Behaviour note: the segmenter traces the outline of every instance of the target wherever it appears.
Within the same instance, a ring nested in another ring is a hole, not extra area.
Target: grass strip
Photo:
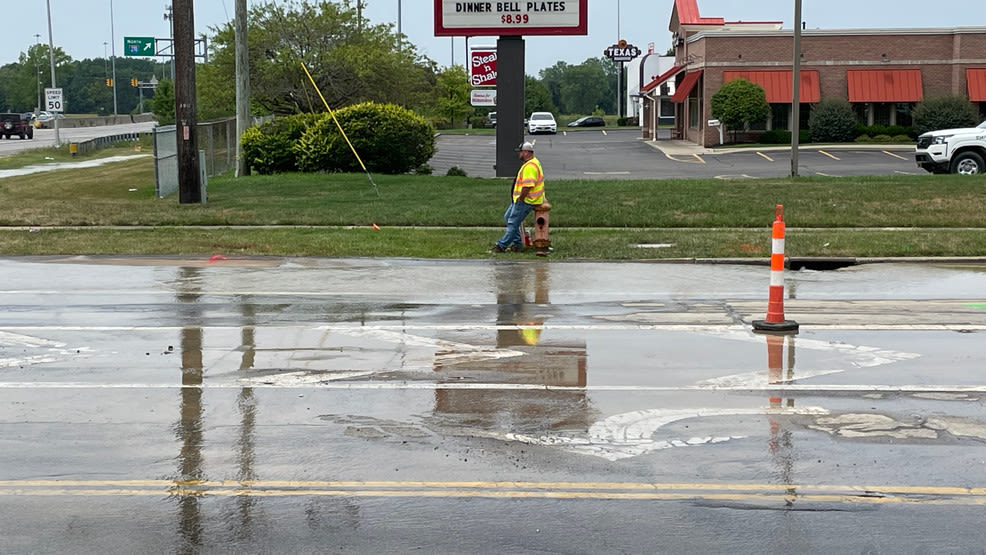
[[[217,254],[323,256],[386,256],[446,258],[481,258],[501,232],[511,180],[436,176],[374,175],[381,194],[377,196],[364,174],[299,174],[210,178],[206,204],[182,205],[175,196],[158,200],[154,195],[153,161],[149,156],[92,168],[62,170],[0,179],[0,245],[0,254],[167,254],[196,255]],[[554,259],[693,259],[727,257],[768,258],[775,204],[783,204],[788,231],[786,254],[805,257],[978,256],[985,254],[986,176],[933,175],[739,180],[549,180],[546,193],[554,206],[550,216]],[[133,147],[100,151],[109,154],[133,153]]]
[[[490,254],[488,249],[500,234],[499,230],[466,228],[450,229],[422,229],[387,227],[375,231],[372,227],[350,228],[235,228],[160,227],[127,229],[84,228],[80,229],[0,229],[0,251],[5,255],[47,255],[70,254],[103,255],[136,255],[153,254],[209,257],[214,254],[252,256],[258,255],[344,257],[481,258],[494,256],[509,259],[535,258],[533,252]],[[770,231],[766,229],[645,229],[613,230],[560,228],[551,232],[554,260],[655,260],[721,258],[769,259],[771,246]],[[906,230],[857,229],[790,229],[787,234],[786,255],[798,257],[965,257],[982,256],[986,230],[936,230],[911,228]]]

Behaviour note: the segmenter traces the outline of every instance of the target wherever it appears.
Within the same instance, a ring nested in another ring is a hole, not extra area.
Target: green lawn
[[[92,168],[64,170],[0,179],[0,254],[115,254],[361,256],[395,256],[455,258],[482,257],[501,233],[510,180],[436,176],[373,175],[379,195],[365,174],[301,174],[211,178],[206,205],[180,205],[176,198],[154,199],[153,162],[149,156]],[[777,204],[782,204],[788,229],[786,252],[789,256],[978,256],[986,254],[986,177],[916,175],[912,176],[742,180],[548,181],[547,195],[554,207],[549,216],[554,259],[764,258],[770,255],[770,230]],[[531,253],[498,255],[516,259],[534,257]],[[17,166],[8,159],[0,168]]]

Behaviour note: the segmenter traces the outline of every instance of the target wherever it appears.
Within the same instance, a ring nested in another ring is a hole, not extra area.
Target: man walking
[[[495,253],[509,252],[520,252],[524,246],[522,230],[523,223],[528,214],[537,206],[545,202],[544,177],[543,170],[539,161],[534,155],[534,148],[532,143],[524,142],[515,149],[523,163],[518,173],[513,186],[511,203],[506,210],[504,217],[506,225],[506,229],[504,234],[490,250]]]

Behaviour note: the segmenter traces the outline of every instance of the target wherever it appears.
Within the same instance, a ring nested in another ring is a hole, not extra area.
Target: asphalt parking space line
[[[907,160],[909,159],[896,154],[889,151],[883,150],[883,153],[896,158],[903,160]]]
[[[841,160],[840,158],[833,155],[823,150],[816,151],[835,160]]]
[[[775,162],[773,161],[775,160],[766,154],[758,151],[757,154],[767,160],[771,162]]]
[[[664,500],[669,501],[703,499],[722,501],[760,501],[789,505],[794,502],[893,504],[910,503],[953,505],[986,505],[986,487],[887,485],[881,486],[847,485],[710,483],[570,482],[394,481],[308,481],[278,480],[233,481],[127,480],[7,480],[0,482],[0,496],[25,497],[88,497],[111,496],[191,497],[340,497],[558,499],[635,500]]]

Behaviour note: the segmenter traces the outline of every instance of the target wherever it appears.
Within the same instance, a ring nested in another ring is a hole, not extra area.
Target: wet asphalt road
[[[180,260],[67,257],[0,259],[0,538],[4,552],[155,553],[167,552],[700,553],[981,553],[986,545],[986,434],[982,334],[986,332],[986,266],[877,263],[827,272],[787,272],[786,316],[802,326],[797,336],[755,335],[749,322],[764,317],[770,272],[765,266],[555,262],[530,260],[452,261],[341,259]]]

